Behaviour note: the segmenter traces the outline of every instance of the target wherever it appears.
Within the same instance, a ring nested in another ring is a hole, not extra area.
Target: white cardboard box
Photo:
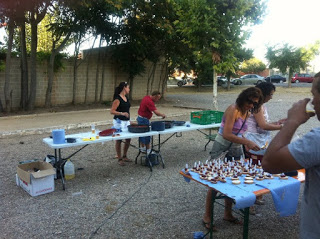
[[[54,179],[55,171],[52,165],[46,162],[33,162],[29,163],[23,164],[18,165],[17,169],[16,180],[17,185],[21,187],[26,191],[32,196],[36,196],[55,191],[54,190]]]

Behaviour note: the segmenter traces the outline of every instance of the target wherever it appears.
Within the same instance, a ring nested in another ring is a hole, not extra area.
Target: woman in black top
[[[126,96],[130,91],[129,85],[125,82],[121,82],[118,87],[115,88],[112,107],[110,113],[114,115],[113,124],[116,129],[127,130],[127,126],[130,125],[130,113],[129,111],[131,106],[129,100]],[[133,161],[127,158],[127,153],[130,143],[131,139],[126,139],[125,142],[123,149],[123,154],[121,158],[121,140],[116,140],[115,148],[116,150],[117,155],[116,157],[118,160],[119,165],[124,166],[126,161],[127,162],[131,162]]]

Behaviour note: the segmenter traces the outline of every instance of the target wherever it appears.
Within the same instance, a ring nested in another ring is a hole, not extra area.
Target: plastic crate
[[[221,123],[224,112],[216,111],[211,111],[209,110],[207,111],[191,112],[190,118],[191,118],[190,122],[196,124],[205,125],[215,123]]]

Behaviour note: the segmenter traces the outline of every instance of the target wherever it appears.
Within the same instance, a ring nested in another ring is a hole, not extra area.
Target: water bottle
[[[64,175],[66,180],[69,180],[74,178],[75,176],[75,171],[74,164],[69,160],[71,159],[68,159],[64,166]]]

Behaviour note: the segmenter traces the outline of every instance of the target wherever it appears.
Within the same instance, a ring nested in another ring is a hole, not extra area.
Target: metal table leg
[[[243,213],[244,222],[243,227],[243,239],[248,239],[249,227],[249,207],[248,207],[243,210],[240,211]]]

